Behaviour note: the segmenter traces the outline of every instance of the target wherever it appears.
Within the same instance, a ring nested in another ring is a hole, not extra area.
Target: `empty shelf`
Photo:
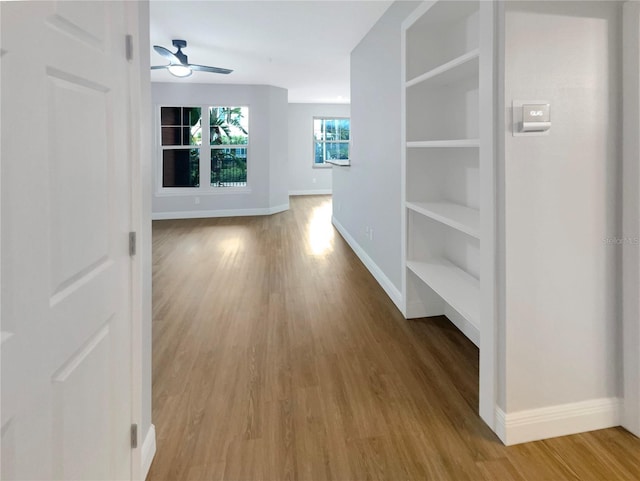
[[[435,258],[428,261],[407,261],[407,267],[470,323],[479,330],[480,286],[479,281],[447,260],[440,258]]]
[[[406,206],[410,209],[455,229],[473,237],[479,238],[479,210],[464,206],[452,203],[440,202],[407,202]]]
[[[448,62],[418,76],[406,82],[406,87],[408,88],[423,82],[429,81],[434,85],[442,85],[455,82],[461,79],[473,76],[478,77],[479,67],[479,50],[475,49],[460,56]]]

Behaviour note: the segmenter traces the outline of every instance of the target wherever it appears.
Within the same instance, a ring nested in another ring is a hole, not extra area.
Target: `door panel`
[[[105,480],[109,479],[109,448],[108,441],[111,436],[107,413],[109,409],[110,381],[112,376],[110,368],[110,323],[107,323],[53,376],[52,430],[57,436],[60,442],[54,444],[54,478],[59,479],[98,479]]]
[[[56,1],[54,8],[54,12],[47,21],[79,40],[95,45],[104,49],[105,34],[106,30],[104,20],[106,17],[105,4],[98,2],[78,2]]]
[[[107,88],[84,79],[61,79],[48,72],[49,125],[50,129],[48,152],[50,156],[50,214],[52,274],[51,283],[53,296],[72,283],[81,282],[108,260],[109,223],[108,210],[109,191],[107,134]],[[80,203],[77,199],[86,199]]]
[[[125,5],[119,2],[4,2],[0,4],[2,62],[1,77],[2,179],[2,244],[1,367],[2,438],[1,479],[81,479],[104,480],[130,479],[131,367],[131,264],[127,249],[131,207],[128,108],[128,63],[125,58]]]

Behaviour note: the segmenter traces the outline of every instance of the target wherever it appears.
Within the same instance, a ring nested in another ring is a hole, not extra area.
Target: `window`
[[[350,121],[348,118],[313,118],[314,149],[313,167],[327,166],[331,163],[336,163],[343,164],[349,161]]]
[[[198,187],[200,182],[200,149],[202,142],[202,128],[201,109],[197,107],[161,107],[161,114],[162,173],[162,187]]]
[[[195,107],[184,107],[162,106],[160,110],[161,188],[198,188],[213,189],[229,187],[247,187],[248,120],[249,112],[248,107],[207,106]],[[208,144],[209,148],[202,148]]]
[[[248,107],[209,107],[209,118],[211,158],[211,187],[221,187],[246,186],[247,182]]]

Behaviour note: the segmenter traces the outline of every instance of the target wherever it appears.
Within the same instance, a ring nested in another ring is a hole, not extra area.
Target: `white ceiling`
[[[155,82],[266,84],[286,88],[289,92],[289,102],[349,103],[349,66],[350,52],[388,8],[393,1],[333,1],[329,0],[259,1],[230,1],[151,1],[150,16],[151,45],[160,45],[175,51],[170,41],[175,38],[188,40],[188,47],[183,50],[191,63],[234,69],[233,73],[226,75],[197,72],[185,79],[176,78],[164,70],[151,71],[151,80]],[[168,63],[152,49],[151,65],[163,65]]]

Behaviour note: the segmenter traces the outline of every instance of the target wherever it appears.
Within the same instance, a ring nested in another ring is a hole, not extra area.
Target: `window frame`
[[[312,155],[312,168],[321,169],[332,168],[333,166],[339,164],[324,161],[321,163],[315,163],[315,143],[318,142],[315,138],[315,120],[349,120],[349,140],[319,141],[326,144],[347,144],[348,148],[349,158],[340,160],[346,165],[350,165],[351,149],[351,128],[350,117],[338,116],[313,116],[312,120],[311,137],[312,143],[311,147]]]
[[[222,187],[211,185],[211,150],[214,146],[210,145],[210,128],[208,114],[210,107],[226,108],[241,107],[247,107],[247,122],[250,126],[252,108],[250,103],[246,102],[230,104],[224,103],[178,103],[161,102],[154,105],[155,122],[154,129],[155,160],[157,168],[155,178],[155,195],[159,197],[182,196],[238,194],[251,194],[252,173],[250,168],[251,144],[251,134],[246,144],[242,144],[242,148],[247,148],[247,180],[245,186]],[[162,122],[161,113],[163,107],[201,108],[202,138],[201,145],[191,146],[200,149],[199,165],[200,185],[196,187],[163,187],[163,151],[167,148],[183,148],[187,146],[162,146]],[[204,120],[206,114],[206,126]],[[224,146],[230,148],[234,146]],[[203,178],[207,182],[202,182]]]
[[[220,191],[227,192],[241,192],[250,191],[249,186],[249,179],[250,173],[249,165],[250,151],[251,135],[247,133],[247,144],[226,144],[212,145],[210,142],[210,126],[207,120],[208,128],[207,136],[208,142],[208,169],[207,186],[216,192]],[[246,185],[244,186],[215,186],[211,184],[211,150],[238,149],[246,149],[247,176]],[[248,131],[251,132],[251,107],[247,104],[237,105],[239,104],[227,105],[217,104],[207,106],[207,111],[211,108],[247,108],[247,123]]]
[[[196,186],[174,187],[167,187],[163,186],[164,168],[163,155],[165,150],[179,150],[187,148],[197,148],[199,151],[199,169],[200,179],[202,176],[202,147],[204,143],[204,128],[200,145],[187,146],[185,145],[168,145],[166,146],[162,144],[162,108],[201,108],[201,120],[202,118],[202,106],[194,104],[175,105],[161,104],[157,106],[157,113],[155,129],[157,141],[155,143],[157,147],[157,154],[156,156],[159,168],[157,170],[157,183],[159,191],[169,194],[182,194],[199,191],[200,185]],[[201,129],[202,127],[202,119],[201,121]]]

